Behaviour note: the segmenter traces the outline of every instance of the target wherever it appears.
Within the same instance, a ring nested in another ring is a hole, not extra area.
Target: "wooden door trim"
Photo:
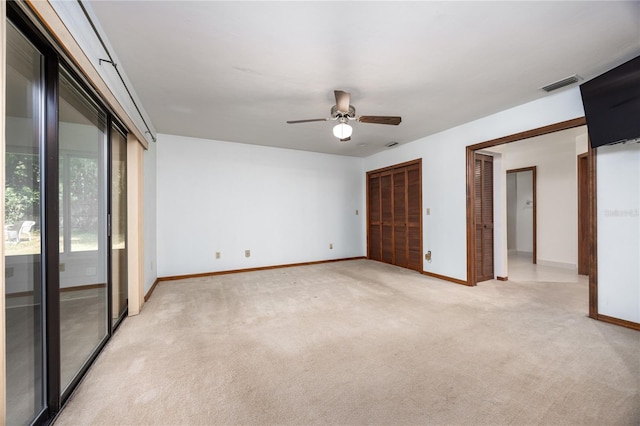
[[[532,173],[532,186],[533,196],[532,194],[533,202],[533,218],[532,231],[533,235],[532,244],[532,250],[533,264],[537,264],[537,174],[537,166],[531,166],[515,169],[507,170],[506,173],[515,173],[531,171]]]
[[[584,248],[581,242],[581,232],[585,227],[584,220],[585,222],[584,216],[585,212],[582,208],[584,201],[585,194],[581,190],[583,189],[582,182],[584,177],[581,171],[583,166],[582,161],[585,161],[587,169],[589,168],[589,156],[587,152],[577,155],[577,188],[578,210],[578,273],[580,274],[585,272],[583,268],[582,268],[584,257],[587,257],[586,261],[589,262],[590,258],[589,240],[586,241],[586,253],[584,253]],[[586,222],[587,227],[589,226],[589,211],[588,194],[587,199],[586,213],[587,217]],[[587,171],[587,180],[586,184],[587,188],[586,193],[589,194],[589,190],[588,169]],[[590,232],[590,228],[587,228],[587,234]],[[590,265],[587,265],[587,275]]]
[[[596,178],[597,168],[597,149],[592,149],[590,143],[588,143],[588,183],[589,192],[590,196],[588,209],[590,233],[589,244],[590,253],[589,278],[589,317],[609,322],[608,317],[603,317],[598,314],[598,280],[597,249],[597,182]]]
[[[466,186],[467,248],[467,285],[472,286],[477,285],[475,270],[475,225],[473,215],[473,207],[475,200],[475,195],[473,189],[474,181],[473,177],[474,165],[474,155],[476,151],[517,141],[586,125],[586,120],[584,116],[576,119],[569,120],[538,128],[491,140],[472,145],[466,146]],[[592,167],[590,177],[595,179],[595,159],[592,158],[590,164]],[[592,194],[592,202],[595,202],[595,185]],[[591,233],[592,247],[594,243],[595,234]],[[592,271],[596,267],[595,262],[591,265]],[[594,291],[590,284],[590,295]],[[596,275],[591,273],[590,278],[591,285],[591,277]],[[595,288],[597,293],[597,282]],[[595,251],[592,250],[592,257]],[[591,214],[595,214],[594,210]]]

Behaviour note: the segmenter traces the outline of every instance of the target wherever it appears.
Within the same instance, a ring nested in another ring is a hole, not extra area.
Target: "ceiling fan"
[[[299,120],[287,121],[288,124],[293,124],[334,120],[339,122],[333,129],[333,134],[341,141],[347,141],[351,140],[352,128],[347,122],[354,120],[363,123],[368,123],[394,125],[398,125],[401,121],[401,117],[397,116],[356,116],[354,107],[350,103],[350,93],[339,90],[334,91],[336,101],[336,105],[331,108],[331,118],[326,118]]]

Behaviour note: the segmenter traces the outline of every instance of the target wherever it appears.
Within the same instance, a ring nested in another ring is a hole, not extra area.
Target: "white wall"
[[[144,183],[143,196],[144,202],[143,206],[144,224],[144,244],[143,248],[144,258],[144,294],[148,292],[158,276],[157,273],[157,187],[156,156],[157,147],[156,143],[149,143],[149,149],[144,152]]]
[[[494,206],[494,276],[499,277],[508,277],[508,258],[507,235],[507,211],[506,194],[507,188],[506,175],[503,171],[503,157],[500,153],[496,153],[492,155],[493,157],[493,172],[494,192],[493,196]]]
[[[584,112],[578,87],[572,88],[520,106],[405,144],[369,157],[365,159],[365,170],[369,171],[418,158],[423,158],[423,209],[431,208],[431,216],[423,216],[423,251],[432,250],[432,263],[423,262],[424,270],[466,281],[466,146],[559,122],[583,116]]]
[[[597,205],[598,313],[612,317],[640,323],[640,144],[628,144],[603,147],[597,149]]]
[[[365,220],[363,159],[168,135],[159,136],[157,147],[157,231],[158,273],[160,277],[353,257],[365,255]],[[251,250],[251,257],[245,258],[245,250]],[[216,261],[215,252],[221,252],[221,258]]]
[[[533,253],[533,171],[516,173],[516,252]]]
[[[516,239],[517,229],[516,225],[517,221],[517,181],[515,173],[507,174],[507,239],[508,243],[507,246],[509,251],[517,251],[517,244]]]

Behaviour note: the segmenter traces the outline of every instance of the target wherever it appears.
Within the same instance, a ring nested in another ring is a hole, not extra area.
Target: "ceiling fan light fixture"
[[[351,119],[363,123],[368,123],[390,125],[398,125],[402,120],[400,116],[356,116],[356,111],[354,106],[350,105],[350,93],[340,90],[334,90],[336,104],[331,109],[331,118],[325,118],[298,120],[291,120],[286,122],[290,124],[304,123],[313,122],[326,121],[333,120],[338,122],[333,128],[333,135],[342,142],[350,142],[353,129],[348,123]]]
[[[342,122],[333,127],[333,132],[334,136],[339,139],[346,139],[351,137],[352,133],[353,130],[351,126],[343,122]]]

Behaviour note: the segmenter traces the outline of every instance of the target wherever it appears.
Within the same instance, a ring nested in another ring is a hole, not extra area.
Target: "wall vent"
[[[396,146],[400,143],[393,141],[391,142],[390,142],[385,145],[387,148],[391,148]]]
[[[566,86],[576,83],[582,79],[581,77],[576,74],[566,78],[555,82],[545,86],[541,88],[543,90],[547,92],[551,92],[559,89]]]

